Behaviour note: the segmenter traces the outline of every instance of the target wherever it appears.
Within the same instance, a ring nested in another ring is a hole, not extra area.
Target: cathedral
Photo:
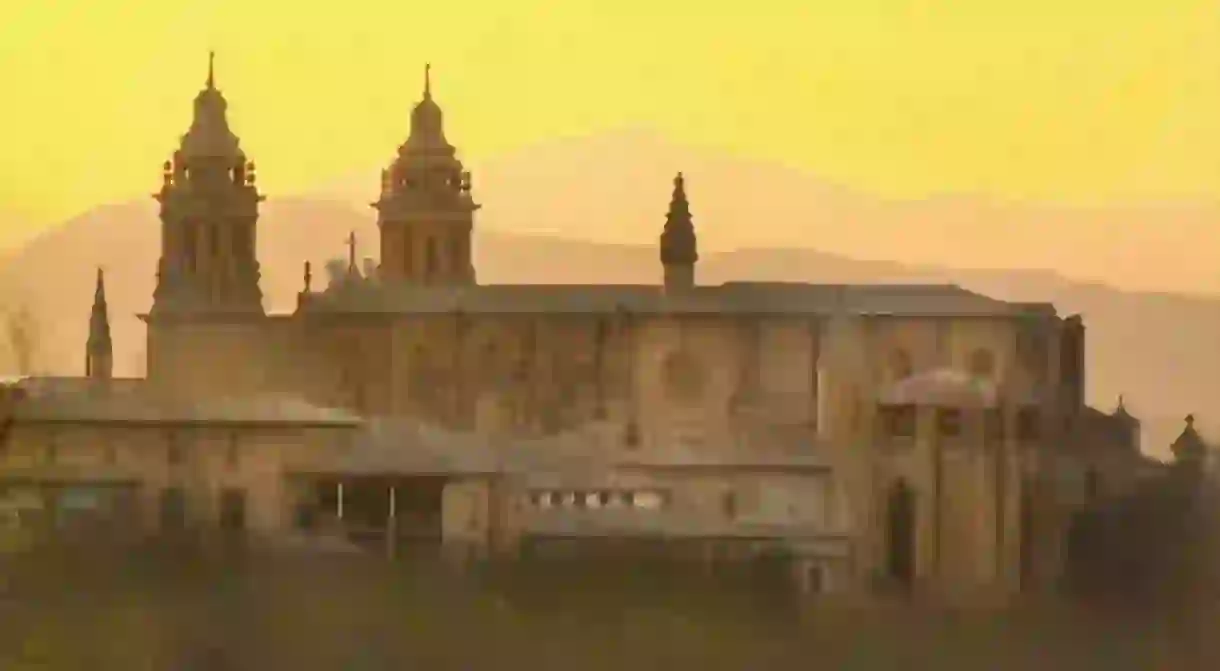
[[[479,285],[473,259],[478,189],[449,140],[428,70],[406,139],[380,176],[378,264],[358,266],[353,236],[346,270],[319,287],[306,262],[295,312],[269,315],[263,307],[255,242],[261,201],[255,168],[227,121],[227,103],[210,68],[190,125],[164,169],[159,192],[161,247],[153,305],[147,315],[147,378],[113,379],[104,278],[98,273],[83,379],[22,381],[0,477],[40,490],[44,499],[107,484],[93,507],[141,520],[140,529],[213,527],[272,537],[333,524],[405,552],[405,539],[492,553],[643,538],[681,546],[708,561],[777,549],[796,557],[800,582],[810,589],[864,591],[883,583],[942,594],[1011,594],[1053,584],[1062,564],[1063,540],[1072,511],[1140,477],[1139,423],[1121,406],[1111,414],[1085,405],[1085,326],[1049,304],[1004,302],[949,285],[836,285],[736,282],[709,286],[698,283],[698,239],[686,177],[676,174],[667,213],[659,202],[657,251],[664,278],[660,285]]]

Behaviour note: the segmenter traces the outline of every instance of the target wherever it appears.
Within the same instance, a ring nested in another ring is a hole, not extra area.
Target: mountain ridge
[[[715,148],[680,144],[644,127],[628,127],[617,130],[551,139],[491,157],[467,161],[481,209],[479,226],[517,233],[533,232],[604,243],[653,244],[664,216],[674,173],[683,171],[702,251],[721,252],[744,248],[812,249],[856,259],[890,259],[913,265],[956,268],[1049,269],[1079,282],[1099,282],[1123,289],[1220,296],[1220,275],[1212,249],[1220,248],[1220,203],[1198,200],[1139,201],[1105,204],[1040,202],[956,192],[935,194],[918,200],[880,196],[774,160],[743,157]],[[380,166],[370,166],[317,185],[300,196],[325,196],[362,207],[376,198]]]
[[[699,263],[699,282],[712,285],[727,281],[797,281],[827,283],[952,283],[999,299],[1054,303],[1062,314],[1082,313],[1089,332],[1089,400],[1098,407],[1110,408],[1120,393],[1149,426],[1144,435],[1155,454],[1180,431],[1181,417],[1191,411],[1211,421],[1209,400],[1220,396],[1220,363],[1214,342],[1220,342],[1220,299],[1163,293],[1125,292],[1103,284],[1077,282],[1051,271],[958,270],[877,260],[858,260],[811,250],[758,248],[706,253]],[[112,311],[116,373],[141,374],[144,328],[134,315],[149,308],[160,246],[156,204],[148,200],[102,206],[49,231],[0,258],[0,294],[35,311],[43,337],[42,369],[59,374],[79,374],[96,267],[106,268],[108,300]],[[291,311],[303,282],[303,262],[310,261],[319,269],[330,259],[346,257],[345,241],[349,232],[357,233],[359,257],[377,258],[375,216],[331,199],[272,198],[265,202],[258,243],[265,303],[270,311]],[[655,246],[612,244],[566,239],[537,233],[515,234],[482,226],[475,240],[476,265],[481,283],[659,283],[662,274]]]

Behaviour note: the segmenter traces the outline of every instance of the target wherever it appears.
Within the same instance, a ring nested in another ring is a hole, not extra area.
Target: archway
[[[905,589],[912,585],[915,575],[915,525],[916,517],[914,492],[904,480],[898,480],[890,489],[887,499],[887,569],[888,577]]]

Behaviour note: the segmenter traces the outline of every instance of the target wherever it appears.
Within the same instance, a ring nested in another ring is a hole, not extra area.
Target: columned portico
[[[290,503],[294,511],[294,524],[300,531],[313,532],[329,524],[347,540],[359,546],[386,552],[390,557],[434,552],[443,540],[443,493],[448,479],[442,476],[379,474],[374,475],[336,472],[313,472],[292,474],[294,498]]]

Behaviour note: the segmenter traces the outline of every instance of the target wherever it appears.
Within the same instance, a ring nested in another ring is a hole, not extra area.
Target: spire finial
[[[215,51],[211,50],[209,53],[209,59],[207,80],[206,85],[209,90],[215,89],[215,70],[214,66],[215,62]]]
[[[106,302],[104,283],[104,272],[102,267],[98,266],[96,271],[95,294],[95,310],[100,306],[104,306]]]
[[[350,233],[347,240],[349,248],[349,271],[355,272],[356,268],[356,235],[353,229]]]
[[[431,99],[431,82],[430,73],[431,67],[430,63],[425,63],[425,80],[424,95],[425,99]]]
[[[1194,414],[1189,414],[1185,417],[1185,421],[1188,428],[1194,427],[1193,426],[1195,419]]]

